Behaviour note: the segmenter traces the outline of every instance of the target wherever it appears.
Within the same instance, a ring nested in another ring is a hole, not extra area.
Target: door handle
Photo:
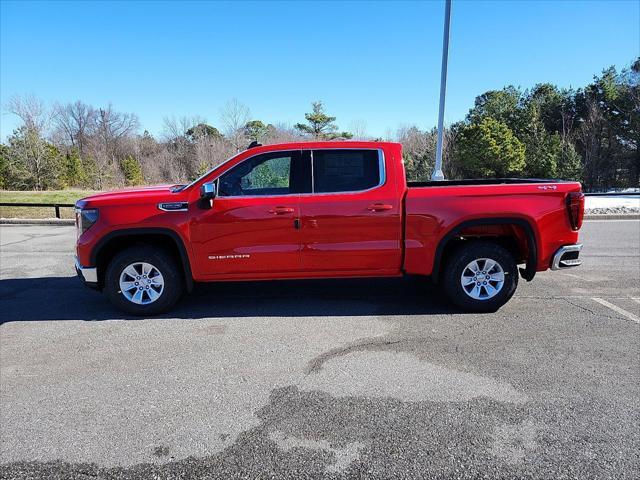
[[[373,204],[366,208],[370,211],[377,212],[378,212],[390,210],[394,207],[393,206],[389,204],[385,204],[375,203],[377,204]]]
[[[280,215],[289,214],[294,212],[294,208],[290,207],[282,206],[278,206],[268,211],[268,212],[276,215]]]

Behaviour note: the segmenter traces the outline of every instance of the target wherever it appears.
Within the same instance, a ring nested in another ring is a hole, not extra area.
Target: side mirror
[[[215,198],[216,194],[216,187],[215,183],[211,182],[207,183],[205,183],[201,185],[200,190],[200,195],[203,200],[211,200]]]
[[[201,208],[209,209],[212,208],[212,202],[216,195],[216,186],[214,182],[209,182],[201,185],[200,190],[200,204]]]

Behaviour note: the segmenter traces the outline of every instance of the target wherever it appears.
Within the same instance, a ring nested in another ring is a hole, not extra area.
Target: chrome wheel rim
[[[140,305],[145,305],[153,303],[161,296],[164,289],[164,280],[162,274],[154,265],[144,262],[134,262],[123,269],[120,276],[119,281],[120,292],[130,302]]]
[[[499,263],[494,260],[487,258],[482,258],[471,261],[463,270],[461,277],[461,284],[464,291],[467,295],[475,300],[488,300],[495,297],[499,293],[503,287],[505,278],[505,272]]]

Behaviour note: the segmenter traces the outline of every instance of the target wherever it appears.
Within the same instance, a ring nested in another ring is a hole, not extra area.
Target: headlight
[[[88,229],[97,221],[98,217],[98,209],[87,209],[75,208],[76,218],[76,224],[78,231],[78,236],[85,232]]]

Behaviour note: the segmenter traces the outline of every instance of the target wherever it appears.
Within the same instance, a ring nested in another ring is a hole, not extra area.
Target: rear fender
[[[462,235],[466,231],[472,231],[478,227],[493,225],[504,225],[502,226],[514,225],[521,228],[526,241],[527,253],[525,261],[525,268],[520,268],[520,272],[523,279],[530,282],[535,276],[538,257],[536,235],[532,225],[525,219],[513,217],[498,217],[492,218],[475,219],[462,222],[453,227],[449,232],[445,234],[438,244],[434,258],[434,263],[432,271],[432,277],[436,282],[441,272],[444,251],[448,243],[457,237]]]

